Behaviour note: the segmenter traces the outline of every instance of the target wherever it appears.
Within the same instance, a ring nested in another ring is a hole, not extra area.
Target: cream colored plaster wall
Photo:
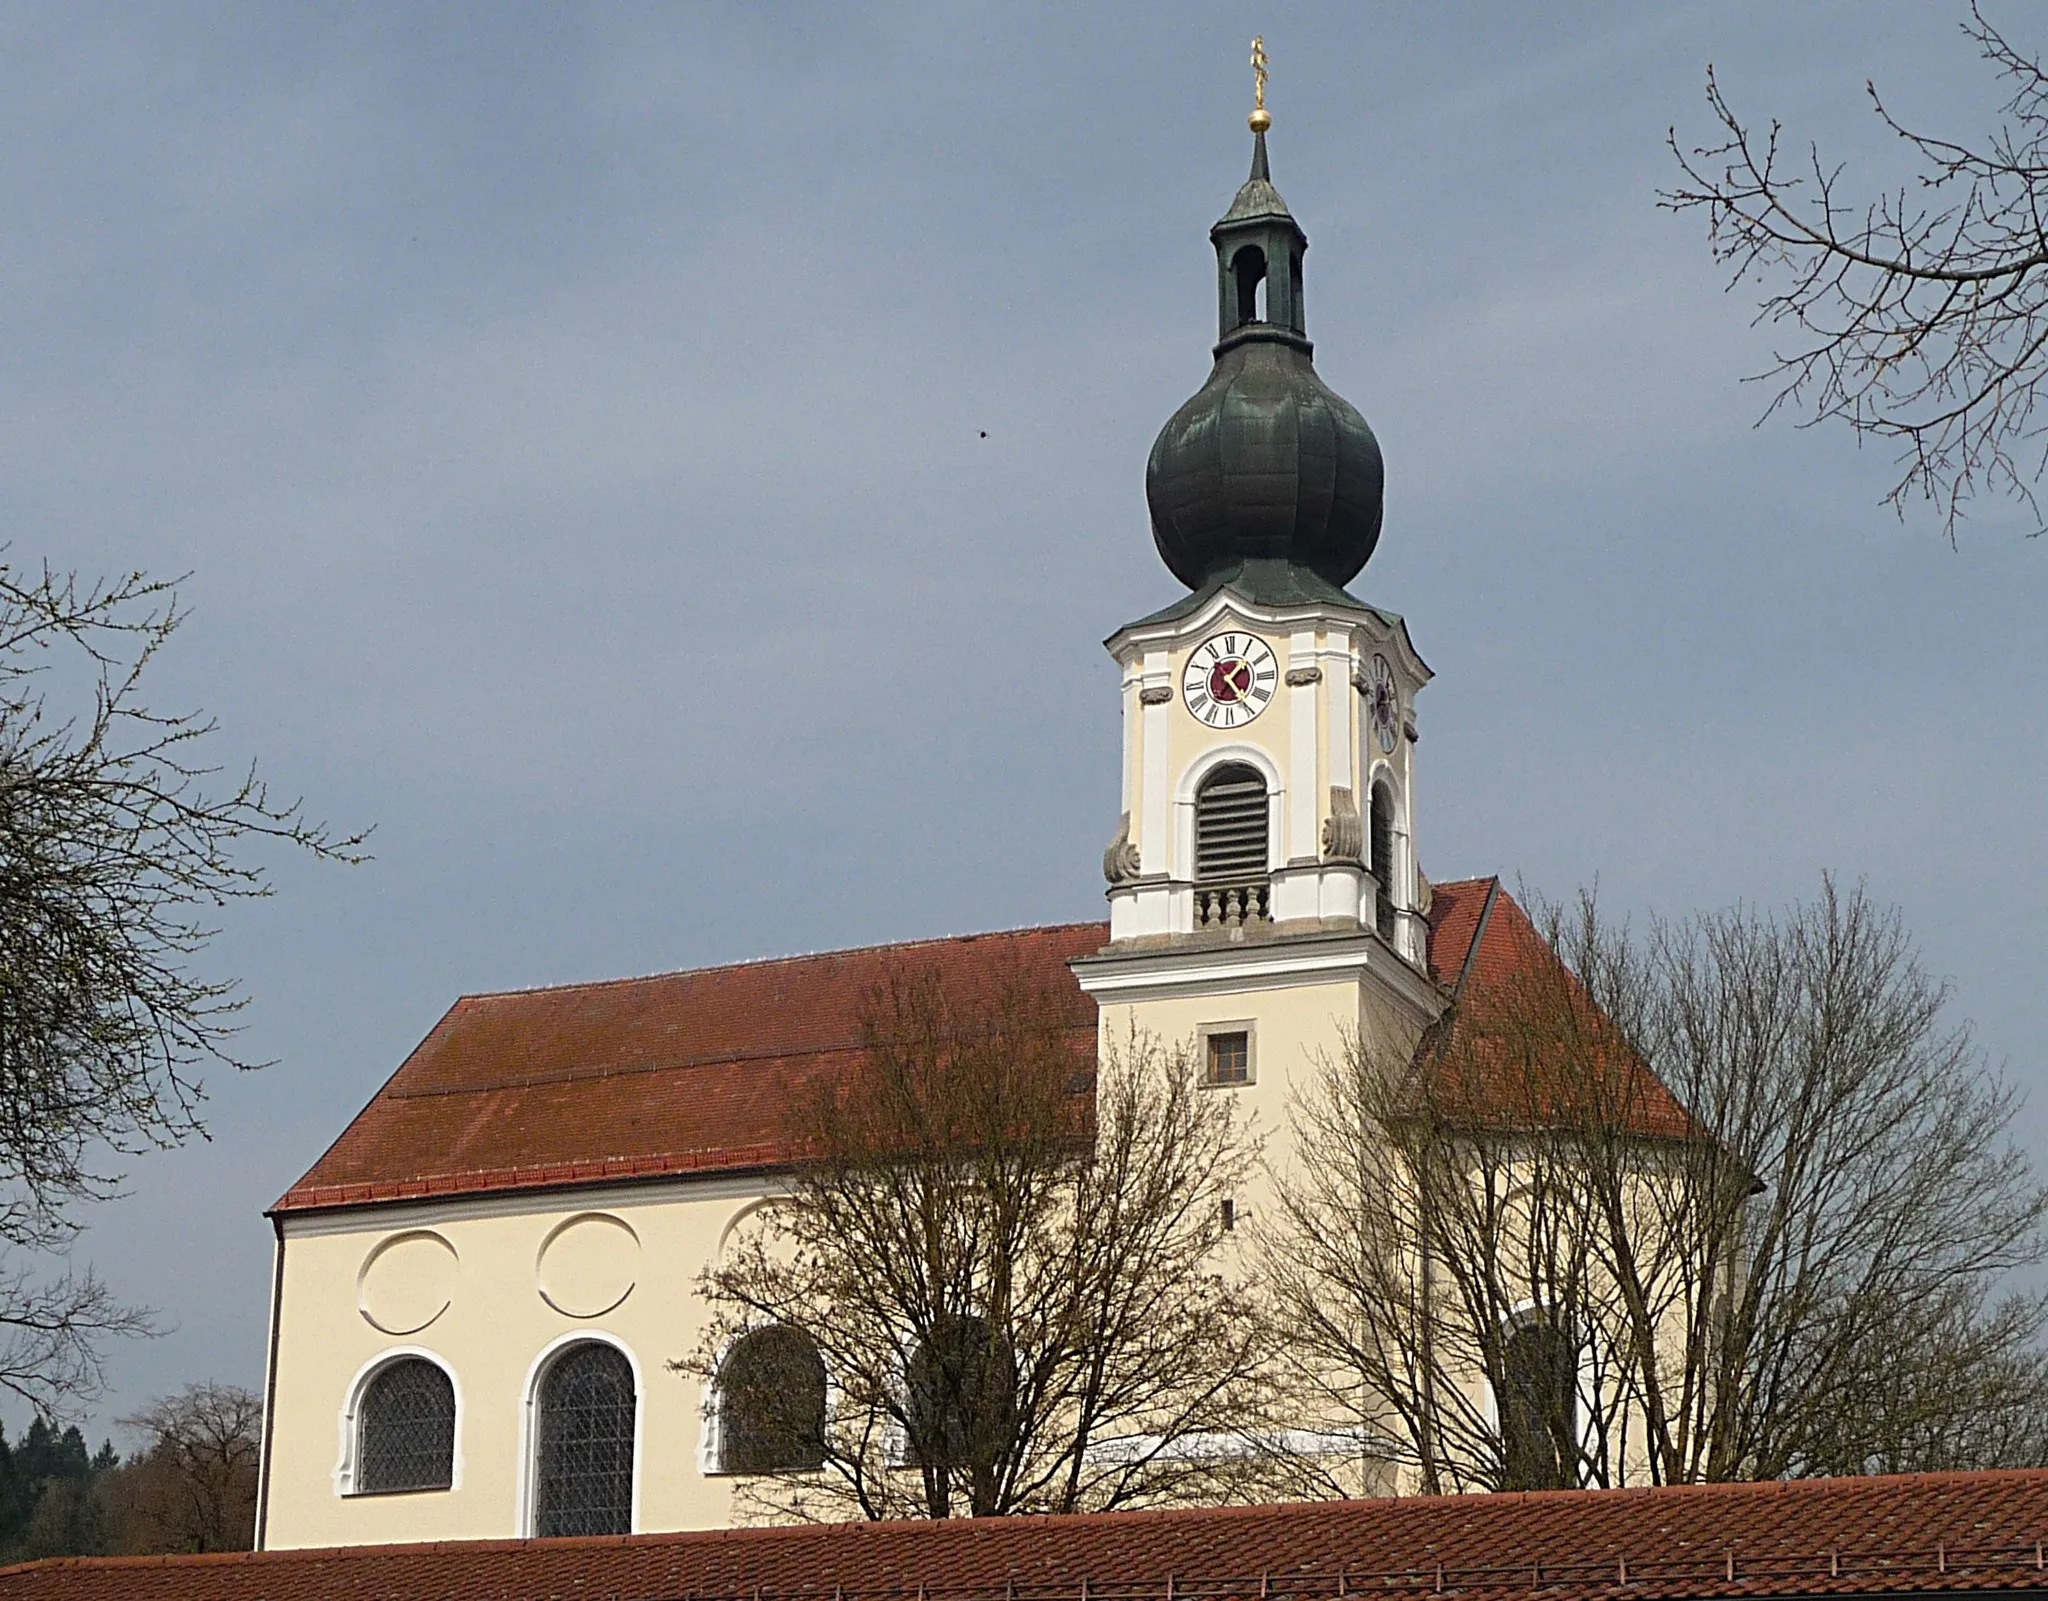
[[[1174,776],[1172,841],[1165,869],[1178,877],[1192,877],[1192,811],[1195,791],[1204,775],[1228,761],[1247,761],[1266,772],[1273,789],[1273,865],[1282,865],[1292,856],[1313,855],[1324,814],[1322,773],[1326,762],[1326,719],[1320,715],[1320,684],[1291,688],[1284,678],[1289,669],[1318,662],[1313,630],[1291,642],[1288,634],[1233,618],[1192,635],[1169,653],[1171,683],[1177,688],[1165,724],[1169,746],[1166,767]],[[1179,689],[1190,657],[1211,637],[1229,631],[1257,633],[1273,650],[1283,676],[1272,700],[1258,717],[1243,727],[1223,731],[1205,726],[1189,710]]]
[[[703,1432],[701,1384],[664,1366],[691,1351],[708,1319],[694,1283],[734,1225],[768,1192],[761,1181],[706,1180],[660,1187],[589,1190],[517,1203],[502,1199],[372,1209],[337,1220],[299,1219],[286,1225],[265,1542],[271,1548],[522,1535],[527,1532],[530,1396],[544,1357],[577,1338],[606,1338],[626,1350],[638,1374],[639,1409],[634,1528],[647,1531],[713,1527],[731,1522],[731,1481],[699,1470]],[[363,1377],[384,1359],[406,1350],[431,1355],[452,1373],[457,1393],[456,1485],[449,1491],[372,1495],[344,1494],[350,1449],[343,1420]]]
[[[1218,1086],[1207,1093],[1230,1095],[1264,1138],[1267,1166],[1283,1165],[1287,1156],[1290,1103],[1298,1085],[1305,1083],[1321,1059],[1341,1057],[1361,1030],[1398,1029],[1403,1026],[1382,1008],[1368,1006],[1357,981],[1293,985],[1256,991],[1106,1004],[1101,1010],[1100,1037],[1104,1051],[1127,1048],[1133,1029],[1169,1048],[1185,1047],[1199,1055],[1204,1034],[1246,1028],[1252,1033],[1253,1083],[1239,1087]],[[1253,1194],[1239,1200],[1242,1214],[1254,1209],[1265,1186],[1261,1178]]]
[[[1134,626],[1109,642],[1123,667],[1124,741],[1119,841],[1135,846],[1135,858],[1111,874],[1123,890],[1111,899],[1113,937],[1120,941],[1180,936],[1201,927],[1201,914],[1192,891],[1194,797],[1204,778],[1220,764],[1242,761],[1261,771],[1269,785],[1269,867],[1274,876],[1265,913],[1284,930],[1373,920],[1375,891],[1349,848],[1333,854],[1324,827],[1352,828],[1368,813],[1374,780],[1385,778],[1393,800],[1392,869],[1385,890],[1402,913],[1392,936],[1403,956],[1419,959],[1425,937],[1418,915],[1413,803],[1413,698],[1429,677],[1397,626],[1347,609],[1340,614],[1314,607],[1266,612],[1227,592],[1201,613],[1155,629]],[[1185,674],[1192,657],[1214,639],[1247,632],[1271,647],[1280,678],[1272,698],[1251,722],[1228,728],[1208,727],[1189,708]],[[1368,697],[1359,692],[1383,655],[1400,696],[1402,732],[1385,754],[1371,735]]]

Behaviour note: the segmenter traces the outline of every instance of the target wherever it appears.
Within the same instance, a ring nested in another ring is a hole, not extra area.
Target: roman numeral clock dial
[[[1183,697],[1191,713],[1207,727],[1222,729],[1241,727],[1256,718],[1271,701],[1279,681],[1276,656],[1261,638],[1247,633],[1231,632],[1211,637],[1192,652],[1183,674]]]

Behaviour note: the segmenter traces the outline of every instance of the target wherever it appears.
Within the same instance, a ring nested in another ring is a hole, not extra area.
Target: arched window
[[[1520,1321],[1507,1335],[1502,1355],[1503,1387],[1499,1399],[1505,1489],[1518,1490],[1578,1487],[1577,1352],[1565,1331],[1537,1316]]]
[[[1238,251],[1232,259],[1232,268],[1236,282],[1237,306],[1237,325],[1265,321],[1265,283],[1267,275],[1267,262],[1264,250],[1251,244]]]
[[[607,1343],[589,1342],[571,1346],[550,1364],[541,1380],[536,1401],[537,1426],[534,1531],[540,1537],[631,1532],[636,1387],[631,1364],[622,1352]]]
[[[364,1387],[358,1406],[357,1457],[354,1487],[359,1493],[442,1490],[452,1487],[456,1408],[452,1379],[438,1364],[420,1357],[401,1357],[378,1369]]]
[[[1392,939],[1395,930],[1394,841],[1394,802],[1391,788],[1385,782],[1376,782],[1371,789],[1370,820],[1370,870],[1378,885],[1376,919],[1376,928],[1383,938]]]
[[[919,1465],[988,1470],[1005,1451],[1015,1424],[1015,1364],[1006,1342],[994,1336],[985,1320],[970,1313],[946,1317],[916,1348],[907,1367],[906,1419],[910,1462]]]
[[[1198,887],[1196,927],[1232,927],[1267,916],[1268,828],[1268,798],[1265,780],[1257,770],[1239,762],[1216,767],[1202,782],[1195,803],[1195,879]]]
[[[826,1409],[826,1370],[816,1346],[808,1334],[785,1324],[750,1331],[733,1344],[720,1365],[717,1377],[718,1454],[720,1471],[747,1474],[818,1470],[823,1462]]]

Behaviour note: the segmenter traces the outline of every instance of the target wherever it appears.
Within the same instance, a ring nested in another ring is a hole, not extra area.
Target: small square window
[[[1249,1031],[1211,1032],[1206,1039],[1207,1063],[1207,1081],[1214,1085],[1237,1085],[1250,1083],[1251,1077]]]

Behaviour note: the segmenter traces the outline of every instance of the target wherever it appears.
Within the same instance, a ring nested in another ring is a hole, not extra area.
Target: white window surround
[[[1588,1399],[1597,1401],[1598,1376],[1589,1336],[1581,1339],[1577,1349],[1577,1395],[1575,1404],[1578,1417],[1578,1435],[1581,1449],[1589,1451],[1596,1445],[1596,1424]],[[1480,1383],[1484,1393],[1484,1417],[1487,1429],[1498,1438],[1503,1427],[1497,1392],[1489,1381],[1482,1378]],[[1516,1305],[1501,1321],[1502,1329],[1510,1331],[1523,1324],[1542,1320],[1542,1310],[1531,1298]]]
[[[419,1345],[390,1346],[362,1365],[348,1384],[339,1420],[340,1450],[333,1474],[334,1494],[346,1498],[368,1495],[448,1493],[461,1488],[464,1474],[462,1431],[465,1409],[461,1380],[452,1364],[437,1352]],[[455,1398],[455,1425],[449,1490],[365,1492],[354,1487],[360,1461],[360,1411],[362,1398],[371,1380],[385,1368],[408,1357],[426,1360],[440,1369],[449,1379]]]
[[[1256,770],[1265,781],[1268,794],[1267,869],[1270,874],[1283,864],[1282,852],[1286,789],[1280,770],[1266,751],[1252,745],[1233,742],[1210,748],[1188,764],[1181,775],[1174,796],[1174,857],[1171,876],[1178,880],[1193,881],[1196,802],[1202,784],[1212,771],[1227,764],[1243,764]]]
[[[1196,1028],[1201,1087],[1205,1089],[1227,1090],[1248,1088],[1258,1083],[1258,1033],[1256,1019],[1239,1019],[1203,1023]],[[1217,1081],[1209,1077],[1208,1042],[1212,1036],[1240,1033],[1246,1037],[1246,1078],[1234,1081]]]
[[[1383,887],[1395,898],[1396,906],[1404,908],[1409,904],[1407,864],[1408,821],[1402,781],[1396,769],[1386,760],[1377,760],[1371,765],[1364,793],[1369,806],[1377,789],[1384,786],[1394,802],[1391,829],[1393,883]],[[1369,855],[1370,839],[1368,830],[1367,846]]]
[[[517,1523],[518,1538],[533,1538],[534,1506],[538,1461],[537,1403],[540,1386],[550,1366],[569,1349],[582,1344],[609,1344],[626,1357],[632,1372],[634,1385],[633,1470],[630,1532],[640,1532],[645,1451],[644,1431],[647,1390],[641,1365],[634,1351],[624,1340],[604,1329],[581,1328],[560,1335],[543,1347],[530,1365],[525,1378],[520,1423]]]
[[[711,1375],[702,1381],[700,1399],[700,1432],[696,1456],[698,1471],[701,1477],[725,1477],[719,1465],[721,1445],[720,1424],[720,1391],[718,1378],[733,1347],[747,1330],[728,1339],[719,1347]]]
[[[757,1330],[746,1329],[730,1338],[719,1348],[712,1378],[703,1383],[700,1401],[700,1432],[697,1453],[697,1463],[700,1476],[721,1478],[744,1477],[748,1475],[731,1473],[720,1465],[721,1438],[720,1429],[720,1393],[716,1375],[722,1371],[727,1357],[738,1341]],[[825,1363],[826,1377],[825,1417],[828,1431],[835,1415],[840,1393],[831,1363]]]

